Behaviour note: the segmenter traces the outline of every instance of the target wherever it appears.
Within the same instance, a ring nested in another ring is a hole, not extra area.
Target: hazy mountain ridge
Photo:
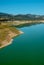
[[[23,15],[23,14],[18,15],[14,15],[5,13],[0,13],[0,20],[6,19],[9,20],[44,20],[44,15],[37,15],[27,14]]]

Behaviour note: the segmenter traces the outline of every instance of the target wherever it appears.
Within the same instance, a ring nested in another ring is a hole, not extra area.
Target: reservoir
[[[23,31],[24,33],[15,38],[14,39],[11,45],[7,46],[7,47],[0,49],[0,65],[44,65],[44,24],[39,24],[35,25],[24,27],[19,28],[19,30]]]

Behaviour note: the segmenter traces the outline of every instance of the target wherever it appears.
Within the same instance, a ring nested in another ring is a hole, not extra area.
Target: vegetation
[[[0,13],[0,20],[11,21],[18,20],[22,21],[23,20],[27,21],[25,20],[44,20],[44,15],[36,15],[28,14],[24,15],[20,14],[21,15],[15,15],[3,13]]]

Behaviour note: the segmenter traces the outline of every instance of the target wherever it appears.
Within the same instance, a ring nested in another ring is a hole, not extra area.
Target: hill
[[[14,15],[5,13],[0,13],[0,21],[5,21],[6,19],[6,21],[19,20],[44,20],[44,15],[39,15],[27,14],[23,15],[23,14],[18,15]]]

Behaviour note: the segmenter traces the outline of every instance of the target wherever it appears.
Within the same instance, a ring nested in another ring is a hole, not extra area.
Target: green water
[[[0,49],[0,65],[44,65],[44,24],[40,24],[36,25],[25,27],[20,28],[20,30],[21,30],[25,33],[19,36],[14,39],[12,44],[11,45],[6,47],[2,49]]]

